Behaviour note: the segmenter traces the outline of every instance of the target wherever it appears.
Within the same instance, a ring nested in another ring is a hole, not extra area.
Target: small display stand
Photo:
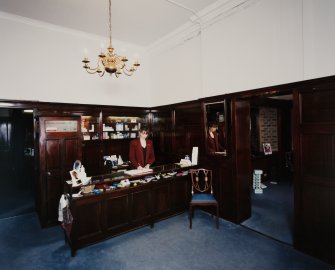
[[[261,176],[263,173],[263,171],[261,170],[254,170],[253,175],[253,185],[254,193],[257,194],[261,194],[263,193],[261,181]]]

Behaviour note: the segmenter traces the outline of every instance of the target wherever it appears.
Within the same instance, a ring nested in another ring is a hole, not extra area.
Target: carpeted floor
[[[289,246],[270,239],[243,227],[220,219],[220,230],[215,229],[215,223],[211,216],[204,212],[196,209],[192,231],[188,227],[188,218],[186,213],[156,223],[153,229],[148,226],[79,250],[75,257],[71,257],[69,247],[65,244],[62,231],[59,226],[41,230],[36,213],[33,213],[0,220],[0,261],[1,269],[103,269],[143,269],[148,270],[152,269],[159,270],[171,269],[175,270],[196,269],[206,270],[217,269],[253,269],[257,270],[264,269],[280,270],[285,269],[326,269],[335,269],[331,266],[307,255],[300,253]]]
[[[252,204],[252,217],[240,224],[246,227],[285,243],[291,245],[293,244],[293,224],[294,220],[293,191],[293,185],[291,181],[279,181],[274,183],[270,181],[263,183],[267,186],[263,190],[263,194],[255,194],[253,191],[251,196]]]
[[[0,219],[11,217],[34,212],[35,210],[34,199],[34,195],[32,190],[26,189],[15,189],[5,189],[0,191]]]

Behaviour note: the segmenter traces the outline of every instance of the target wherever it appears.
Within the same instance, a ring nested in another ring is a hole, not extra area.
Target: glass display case
[[[218,152],[212,152],[209,150],[208,143],[206,145],[207,153],[211,152],[213,154],[220,154],[227,155],[227,144],[226,115],[226,103],[223,99],[223,101],[214,102],[210,103],[204,103],[205,117],[205,134],[206,142],[210,141],[209,140],[210,132],[209,127],[212,126],[217,129],[213,132],[215,132],[215,140],[218,141],[214,142],[220,146]]]
[[[73,181],[69,180],[66,183],[65,191],[75,198],[83,197],[91,195],[98,195],[105,192],[109,192],[115,190],[123,189],[129,187],[133,187],[145,184],[152,182],[157,182],[161,180],[176,177],[188,175],[188,170],[193,166],[182,166],[179,164],[167,164],[165,165],[155,166],[148,170],[143,170],[143,172],[140,170],[130,170],[129,173],[125,170],[121,171],[117,171],[106,174],[89,177],[90,181],[85,184],[79,185],[73,185]],[[138,171],[138,173],[133,173],[133,171]]]
[[[70,207],[73,218],[71,225],[71,231],[65,231],[66,242],[70,245],[72,257],[76,254],[76,250],[86,246],[132,230],[149,224],[152,229],[155,222],[184,211],[188,208],[191,194],[189,171],[190,167],[182,167],[176,164],[169,164],[156,167],[152,167],[152,171],[148,171],[140,174],[133,175],[129,175],[125,172],[118,172],[110,174],[94,176],[90,179],[91,183],[73,187],[71,180],[65,182],[66,188],[70,193]],[[65,196],[69,196],[66,192]]]

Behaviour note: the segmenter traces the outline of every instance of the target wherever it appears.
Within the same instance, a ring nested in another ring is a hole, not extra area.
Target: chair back
[[[212,170],[205,169],[201,168],[202,169],[191,169],[190,171],[192,183],[192,188],[191,192],[193,196],[194,193],[209,193],[213,194],[212,179]]]

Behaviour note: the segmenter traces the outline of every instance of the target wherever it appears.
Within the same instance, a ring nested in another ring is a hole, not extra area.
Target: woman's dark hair
[[[142,125],[139,130],[139,132],[140,132],[144,131],[149,132],[149,128],[148,130],[147,126]]]
[[[216,127],[214,128],[218,127],[218,124],[216,122],[211,122],[208,124],[208,128],[209,128]]]

